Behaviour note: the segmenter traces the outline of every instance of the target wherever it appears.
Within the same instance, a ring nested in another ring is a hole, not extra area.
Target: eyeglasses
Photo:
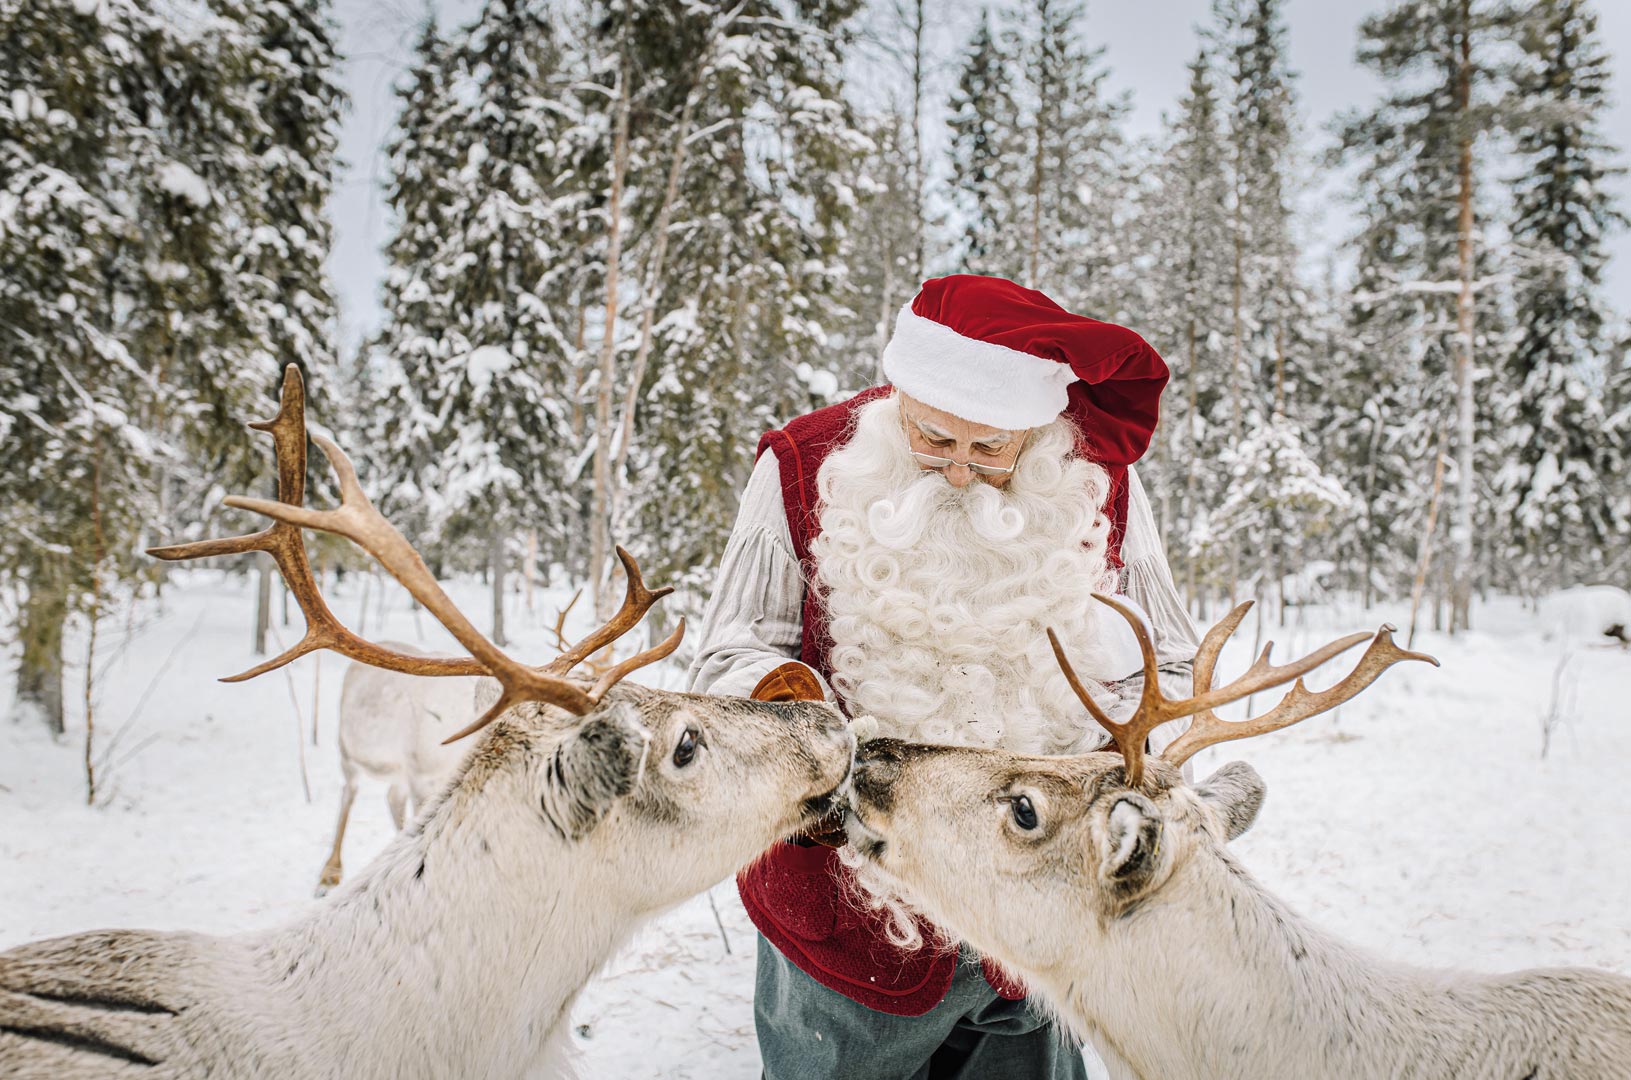
[[[958,462],[952,459],[911,451],[912,457],[921,465],[934,470],[943,470],[955,465],[966,467],[977,476],[990,477],[1011,475],[1017,467],[1017,462],[1007,467],[1002,467],[972,462]]]

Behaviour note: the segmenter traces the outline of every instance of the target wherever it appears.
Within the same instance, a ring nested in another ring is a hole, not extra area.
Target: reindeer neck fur
[[[581,989],[646,915],[621,899],[603,854],[587,841],[570,842],[544,820],[511,771],[491,760],[504,734],[499,728],[457,784],[346,888],[299,923],[250,939],[254,962],[271,987],[268,1018],[301,1040],[293,1050],[313,1064],[312,1072],[357,1077],[537,1075],[544,1057],[556,1058],[571,1005]]]
[[[1491,976],[1421,970],[1376,960],[1318,930],[1266,891],[1212,838],[1204,835],[1155,896],[1089,934],[1059,972],[1032,972],[1034,982],[1105,1056],[1118,1080],[1200,1080],[1224,1076],[1317,1080],[1403,1080],[1454,1077],[1509,1080],[1620,1075],[1631,1049],[1631,980],[1595,971],[1560,969]],[[1604,1015],[1618,1016],[1618,1030],[1603,1031]]]

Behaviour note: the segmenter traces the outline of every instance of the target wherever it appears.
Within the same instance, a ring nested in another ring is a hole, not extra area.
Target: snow
[[[484,345],[472,350],[465,359],[466,375],[478,398],[486,393],[495,375],[501,375],[514,365],[515,359],[509,349],[500,346]]]
[[[1631,652],[1575,642],[1564,696],[1573,701],[1542,760],[1541,739],[1563,643],[1548,637],[1547,618],[1498,597],[1474,610],[1475,632],[1455,638],[1420,632],[1415,645],[1439,656],[1444,666],[1402,665],[1341,711],[1252,743],[1208,749],[1195,761],[1198,776],[1237,756],[1249,758],[1267,782],[1269,798],[1254,829],[1234,845],[1244,862],[1267,886],[1327,929],[1395,960],[1489,971],[1577,963],[1630,972],[1631,811],[1618,770],[1631,764],[1631,733],[1622,705],[1631,695]],[[111,924],[228,932],[276,924],[307,906],[329,842],[340,785],[334,726],[343,662],[331,655],[236,686],[215,679],[249,666],[254,581],[211,571],[173,573],[163,601],[109,615],[98,630],[97,746],[111,747],[102,806],[84,806],[81,717],[59,745],[35,719],[0,723],[0,946]],[[754,935],[729,882],[704,895],[651,924],[588,988],[573,1017],[586,1080],[747,1079],[758,1076],[751,1003]],[[447,649],[451,642],[396,591],[352,574],[325,589],[338,613],[367,635]],[[1292,609],[1276,653],[1288,657],[1352,629],[1406,620],[1407,610],[1336,605]],[[507,618],[516,656],[549,656],[549,627],[571,590],[542,591],[530,615],[514,595]],[[383,788],[365,785],[354,811],[345,854],[352,874],[390,837]],[[82,690],[83,634],[69,644],[68,696],[77,710]],[[458,581],[450,590],[467,611],[486,613],[487,589],[477,581]],[[1250,624],[1224,655],[1223,677],[1245,667],[1252,645]],[[314,674],[320,672],[319,746],[308,741]],[[671,665],[642,672],[643,681],[676,688],[682,675]],[[1,656],[0,701],[9,701],[14,655]],[[274,630],[286,645],[299,631],[274,617]],[[589,615],[575,609],[568,636],[584,630]],[[313,795],[306,800],[299,770],[303,753]]]
[[[161,188],[172,195],[186,200],[196,206],[203,207],[209,205],[211,194],[208,185],[198,174],[182,163],[171,161],[160,166],[157,179]]]

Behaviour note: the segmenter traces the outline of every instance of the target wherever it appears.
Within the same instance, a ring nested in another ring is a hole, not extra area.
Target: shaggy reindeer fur
[[[1119,755],[1098,753],[1071,758],[1027,758],[999,751],[912,746],[884,740],[867,744],[858,758],[852,793],[851,838],[860,856],[928,918],[1012,970],[1100,1052],[1116,1080],[1445,1080],[1606,1080],[1631,1076],[1631,979],[1587,969],[1544,969],[1489,976],[1417,969],[1370,958],[1308,924],[1255,882],[1224,847],[1252,823],[1263,795],[1262,780],[1244,763],[1227,764],[1202,785],[1189,786],[1174,768],[1153,759],[1139,791],[1125,786]]]
[[[491,726],[450,787],[354,881],[292,924],[267,932],[226,937],[133,930],[100,931],[31,944],[0,954],[0,1075],[16,1080],[136,1077],[306,1078],[525,1077],[559,1074],[570,1006],[586,981],[643,920],[722,879],[779,837],[805,827],[826,811],[849,766],[852,742],[838,712],[820,703],[773,704],[667,693],[629,686],[612,689],[599,709],[580,719],[529,705]],[[687,728],[701,741],[694,760],[682,768],[673,753]]]

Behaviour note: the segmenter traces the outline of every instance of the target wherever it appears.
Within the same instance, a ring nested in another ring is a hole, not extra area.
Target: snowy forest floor
[[[1553,636],[1515,600],[1497,598],[1475,609],[1476,632],[1456,637],[1419,633],[1417,645],[1442,659],[1442,669],[1404,664],[1338,713],[1237,748],[1214,748],[1197,759],[1197,776],[1236,756],[1248,757],[1267,781],[1269,798],[1255,828],[1234,846],[1248,867],[1283,898],[1328,929],[1396,961],[1484,970],[1576,963],[1631,973],[1631,808],[1622,773],[1631,763],[1631,653]],[[102,806],[86,808],[82,759],[83,669],[70,668],[70,732],[58,743],[34,722],[0,724],[0,949],[47,935],[120,925],[226,932],[275,924],[307,905],[328,846],[341,785],[334,725],[344,662],[331,655],[321,661],[320,739],[310,745],[314,660],[241,686],[214,681],[248,666],[254,580],[195,570],[174,575],[163,600],[105,620],[99,634],[94,706],[101,745],[125,727],[103,777]],[[650,925],[590,986],[576,1009],[577,1043],[586,1080],[695,1077],[741,1080],[759,1075],[751,1009],[754,934],[728,881],[712,889],[724,931],[701,896]],[[1277,638],[1281,660],[1347,631],[1405,619],[1404,609],[1331,605],[1293,610]],[[364,632],[445,649],[451,642],[395,590],[382,594],[376,583]],[[354,874],[391,835],[383,790],[364,784],[348,834],[347,867]],[[531,616],[511,598],[512,652],[547,658],[559,593],[541,593]],[[364,579],[355,574],[328,589],[338,613],[359,627]],[[1246,665],[1253,627],[1250,619],[1221,664],[1224,677]],[[452,590],[468,612],[486,612],[485,588],[473,580]],[[677,689],[683,673],[673,666],[642,672],[642,681]],[[1561,720],[1542,759],[1542,721],[1553,708],[1555,683]],[[11,701],[14,656],[5,655],[0,704]],[[299,634],[298,612],[292,625],[273,625],[285,644]],[[306,725],[298,745],[291,690]],[[312,788],[308,800],[301,780],[301,748]],[[568,630],[583,630],[588,615],[575,611]],[[83,635],[69,653],[83,660]]]

